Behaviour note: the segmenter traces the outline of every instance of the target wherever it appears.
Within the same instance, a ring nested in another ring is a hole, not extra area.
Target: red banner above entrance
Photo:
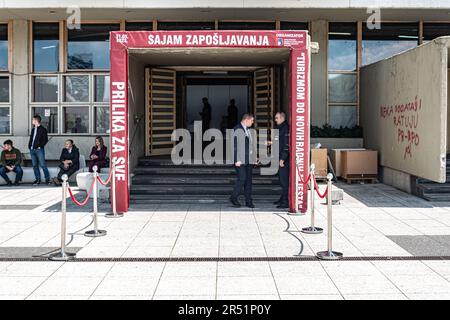
[[[289,113],[291,134],[290,139],[290,170],[289,203],[291,211],[303,212],[307,211],[307,187],[300,183],[296,168],[298,165],[300,174],[304,177],[308,176],[309,158],[309,42],[307,31],[222,31],[131,31],[110,32],[111,86],[110,135],[111,159],[116,161],[117,172],[116,177],[116,188],[115,192],[118,212],[127,212],[129,207],[128,128],[128,49],[187,47],[191,48],[195,47],[228,48],[290,48],[290,106]]]

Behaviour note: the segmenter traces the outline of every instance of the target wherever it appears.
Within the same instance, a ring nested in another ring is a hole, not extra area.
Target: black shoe
[[[11,186],[13,185],[11,181],[7,181],[6,185],[10,187]]]
[[[15,181],[14,184],[14,186],[19,186],[20,185],[19,181]]]
[[[276,207],[281,209],[285,209],[289,208],[289,205],[287,203],[281,203]]]
[[[229,199],[231,203],[234,207],[241,207],[241,205],[238,200],[231,197]]]
[[[255,208],[255,205],[251,202],[247,203],[246,202],[246,206],[249,208]]]
[[[48,179],[48,181],[47,179],[45,183],[48,185],[52,185],[53,183],[54,182],[50,179]]]
[[[273,202],[274,205],[279,205],[281,201],[280,199]]]
[[[33,186],[37,186],[40,185],[41,181],[40,183],[40,180],[36,180],[33,182]]]

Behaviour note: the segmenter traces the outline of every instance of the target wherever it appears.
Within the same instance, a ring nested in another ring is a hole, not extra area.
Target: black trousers
[[[280,167],[279,170],[279,182],[281,187],[281,191],[280,202],[287,205],[288,201],[289,180],[289,164],[286,160],[284,167]]]
[[[244,190],[244,194],[246,203],[252,202],[252,173],[253,165],[249,164],[243,164],[239,167],[235,167],[237,177],[231,198],[237,199],[240,194],[243,186]]]
[[[69,177],[79,170],[79,168],[76,168],[70,167],[66,170],[60,167],[60,170],[57,176],[57,178],[61,183],[62,181],[62,175],[67,174],[68,178]]]

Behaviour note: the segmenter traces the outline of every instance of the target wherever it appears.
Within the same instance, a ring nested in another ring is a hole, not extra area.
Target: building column
[[[316,126],[321,126],[327,122],[327,93],[328,81],[327,68],[328,46],[328,21],[320,20],[310,22],[310,29],[311,41],[319,43],[319,52],[312,55],[311,76],[311,125]]]
[[[12,74],[12,110],[11,114],[12,118],[12,132],[14,136],[28,136],[29,125],[29,96],[30,92],[29,87],[29,79],[28,74],[29,70],[28,29],[28,20],[13,20],[12,47]]]

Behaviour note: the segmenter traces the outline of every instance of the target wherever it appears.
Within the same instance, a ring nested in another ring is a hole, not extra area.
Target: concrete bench
[[[86,171],[88,172],[85,172],[77,173],[76,178],[76,182],[79,190],[83,190],[87,192],[88,192],[93,180],[93,173]],[[110,184],[106,186],[105,186],[98,182],[97,187],[99,198],[108,198],[109,194]],[[106,181],[108,179],[110,172],[110,168],[102,168],[101,172],[99,176],[102,181]],[[91,197],[92,199],[92,194]]]
[[[22,183],[29,184],[33,183],[35,180],[34,172],[32,167],[22,167],[23,171]],[[69,178],[69,182],[75,182],[77,174],[82,172],[87,171],[86,163],[84,155],[80,155],[80,160],[79,158],[80,165],[80,169],[74,174]],[[58,167],[48,167],[50,178],[56,177],[59,172],[60,168]],[[12,172],[8,172],[7,174],[10,180],[14,182],[16,173]],[[45,180],[43,171],[40,167],[41,177],[41,181]],[[0,177],[0,185],[5,185],[6,183],[3,178]]]

